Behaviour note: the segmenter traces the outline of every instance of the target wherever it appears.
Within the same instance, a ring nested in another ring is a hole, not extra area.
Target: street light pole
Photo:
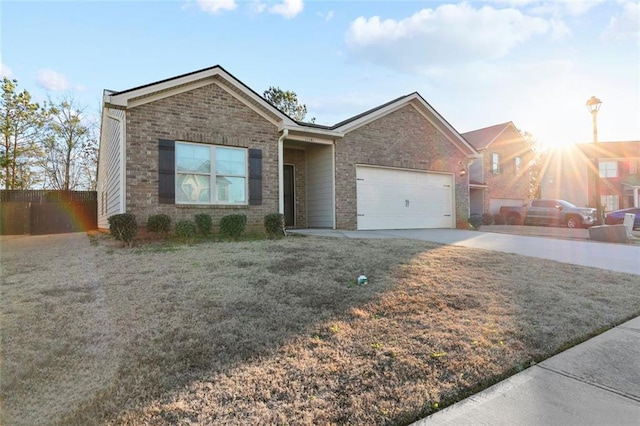
[[[600,190],[600,173],[597,146],[598,141],[597,122],[597,115],[601,105],[602,101],[594,96],[592,96],[586,103],[587,108],[592,115],[593,131],[593,140],[594,148],[593,146],[595,173],[595,195],[597,215],[597,220],[599,224],[603,224],[603,213]]]

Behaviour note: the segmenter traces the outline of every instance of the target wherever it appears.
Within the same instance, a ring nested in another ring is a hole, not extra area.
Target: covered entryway
[[[427,172],[422,171],[368,166],[360,165],[356,167],[357,189],[357,226],[359,230],[392,229],[447,228],[453,228],[455,223],[453,211],[454,189],[452,174]]]

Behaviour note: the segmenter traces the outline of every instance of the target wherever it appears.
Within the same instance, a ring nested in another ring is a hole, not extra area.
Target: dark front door
[[[291,227],[295,225],[295,202],[294,179],[294,165],[283,165],[284,203],[284,211],[285,225]]]

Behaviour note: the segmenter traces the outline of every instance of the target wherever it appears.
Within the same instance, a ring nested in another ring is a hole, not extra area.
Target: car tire
[[[573,228],[571,229],[577,228],[581,228],[582,224],[581,220],[578,217],[574,216],[569,216],[566,221],[566,224],[568,228]]]

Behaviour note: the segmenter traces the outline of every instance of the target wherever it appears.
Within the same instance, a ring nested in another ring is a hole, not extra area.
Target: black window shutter
[[[262,150],[258,149],[249,149],[249,205],[262,205]]]
[[[171,140],[167,140],[159,139],[159,203],[166,204],[175,204],[175,141]]]

